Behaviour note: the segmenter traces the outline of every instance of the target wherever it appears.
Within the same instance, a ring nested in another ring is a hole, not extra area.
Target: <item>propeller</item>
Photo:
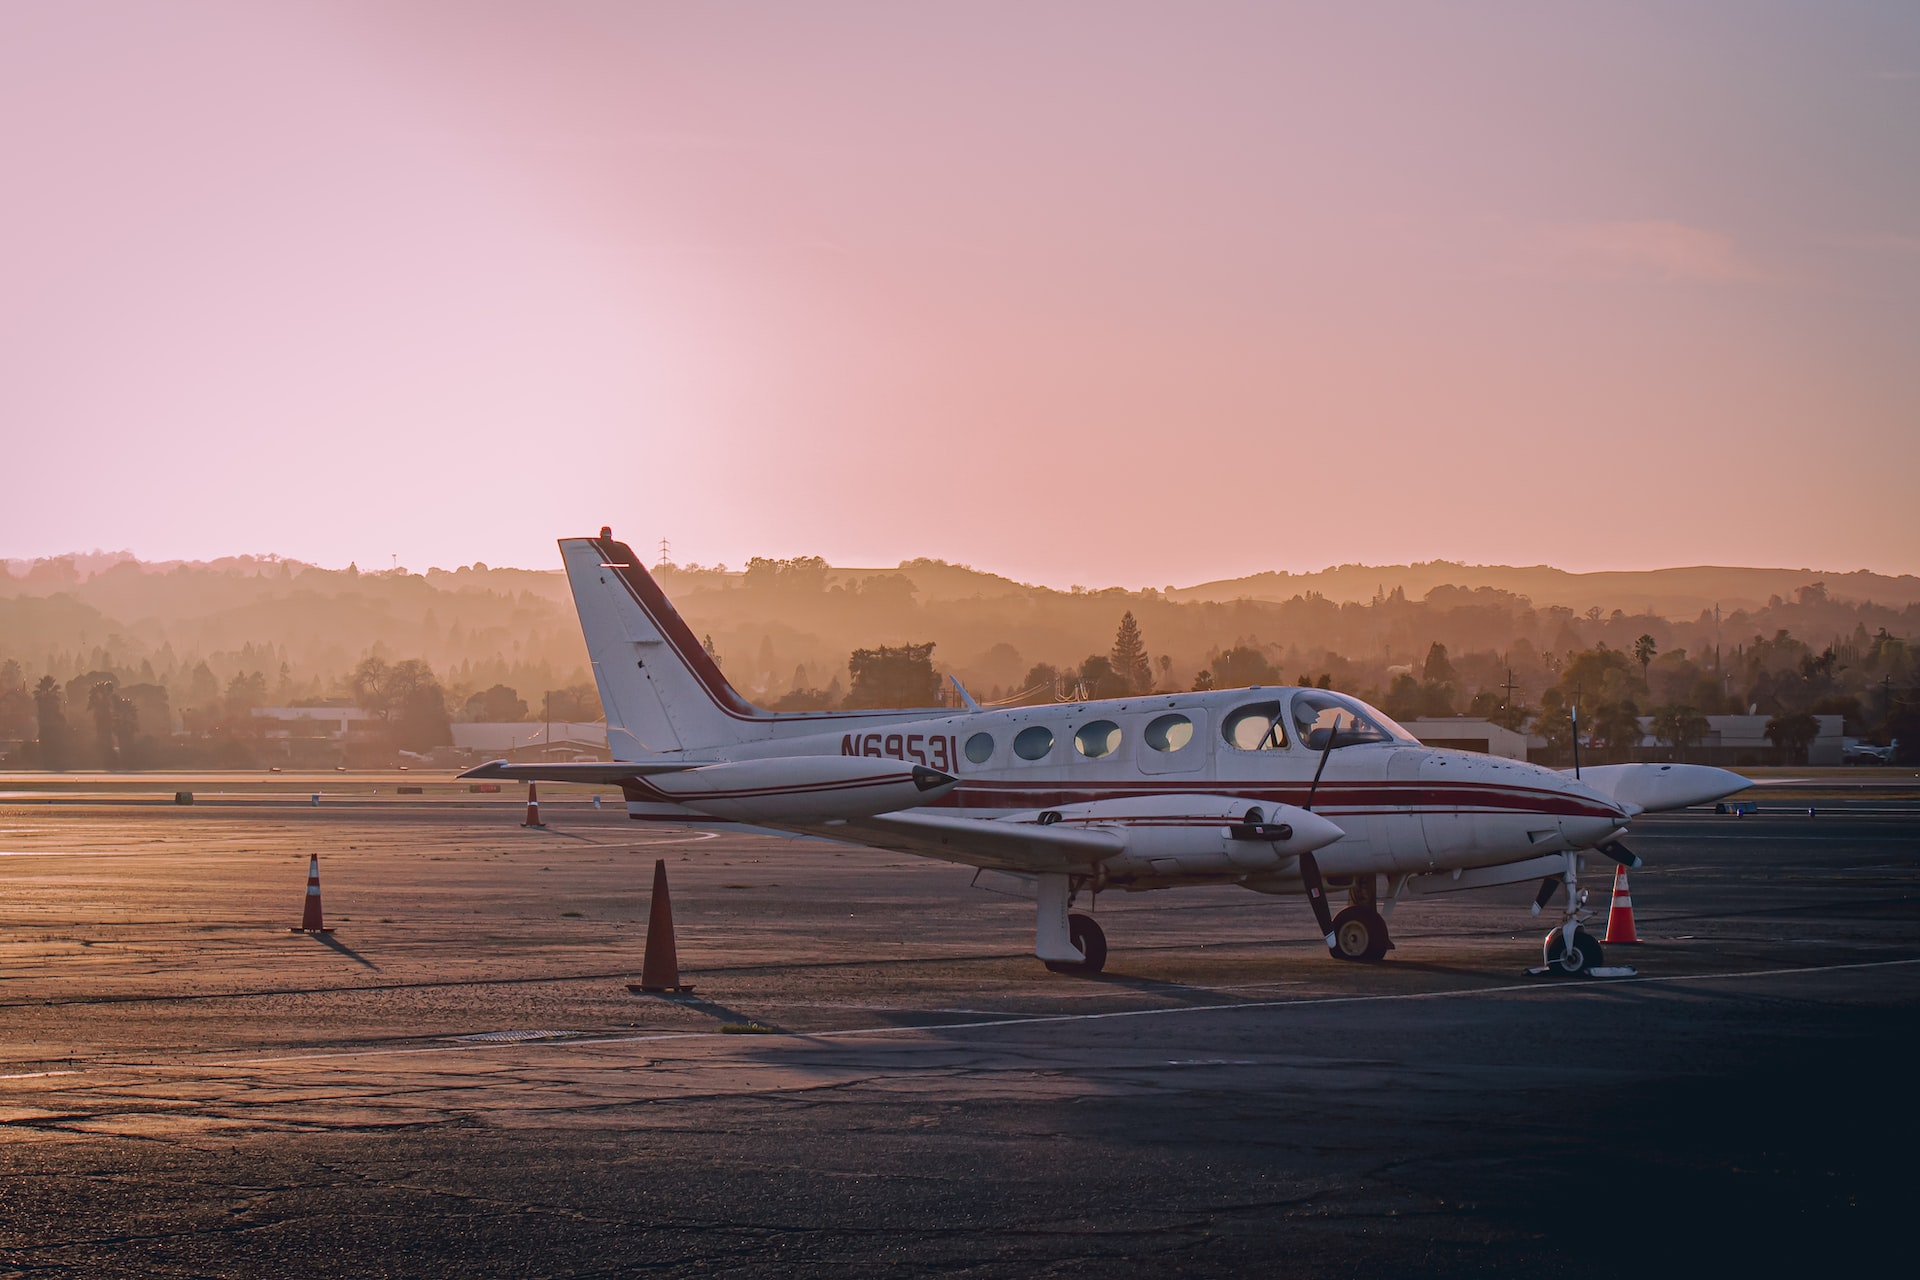
[[[1562,881],[1560,876],[1548,876],[1543,880],[1532,905],[1530,915],[1538,916],[1552,898],[1555,891]]]
[[[1637,869],[1643,865],[1642,859],[1618,840],[1596,847],[1595,851],[1629,869]]]
[[[1331,914],[1325,895],[1320,872],[1314,855],[1310,851],[1299,854],[1299,868],[1316,921],[1322,932],[1327,946],[1332,949],[1336,943]]]
[[[1302,808],[1311,813],[1313,807],[1313,803],[1322,775],[1332,751],[1337,744],[1338,734],[1337,715],[1336,722],[1327,732],[1327,739],[1310,786],[1310,790]]]

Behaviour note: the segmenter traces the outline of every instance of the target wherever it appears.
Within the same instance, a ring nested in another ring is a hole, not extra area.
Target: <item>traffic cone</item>
[[[526,817],[522,825],[531,828],[542,828],[545,824],[540,818],[537,794],[537,783],[529,781],[529,792]]]
[[[332,933],[331,929],[324,926],[317,853],[310,856],[310,865],[304,905],[302,924],[289,932]]]
[[[683,993],[692,991],[692,986],[680,983],[677,965],[677,954],[665,860],[656,860],[641,982],[628,990],[650,993]]]
[[[1604,941],[1608,945],[1640,943],[1636,931],[1627,875],[1627,869],[1623,864],[1616,867],[1612,899]]]

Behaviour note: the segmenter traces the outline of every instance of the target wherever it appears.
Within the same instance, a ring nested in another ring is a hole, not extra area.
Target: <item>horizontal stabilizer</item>
[[[628,780],[697,769],[711,762],[553,762],[517,764],[497,759],[456,775],[461,779],[568,782],[587,784],[615,784]]]

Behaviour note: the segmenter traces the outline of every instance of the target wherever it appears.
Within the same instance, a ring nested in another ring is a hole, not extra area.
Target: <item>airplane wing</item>
[[[1090,872],[1097,863],[1125,849],[1125,837],[1115,830],[1077,826],[1070,828],[902,810],[825,825],[783,828],[804,834],[983,868],[1033,874]]]
[[[504,760],[494,760],[457,775],[461,779],[568,782],[587,784],[615,784],[630,779],[691,770],[713,762],[702,761],[646,762],[556,762],[514,764]]]

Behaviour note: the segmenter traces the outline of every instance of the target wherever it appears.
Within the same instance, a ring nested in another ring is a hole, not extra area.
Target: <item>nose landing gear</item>
[[[1635,975],[1632,967],[1605,967],[1603,949],[1598,941],[1581,925],[1593,916],[1586,908],[1588,891],[1578,886],[1579,854],[1569,850],[1565,855],[1565,869],[1559,877],[1548,877],[1542,884],[1532,909],[1536,916],[1551,898],[1555,887],[1565,884],[1566,902],[1561,923],[1543,938],[1542,967],[1527,971],[1532,975],[1621,977]]]

